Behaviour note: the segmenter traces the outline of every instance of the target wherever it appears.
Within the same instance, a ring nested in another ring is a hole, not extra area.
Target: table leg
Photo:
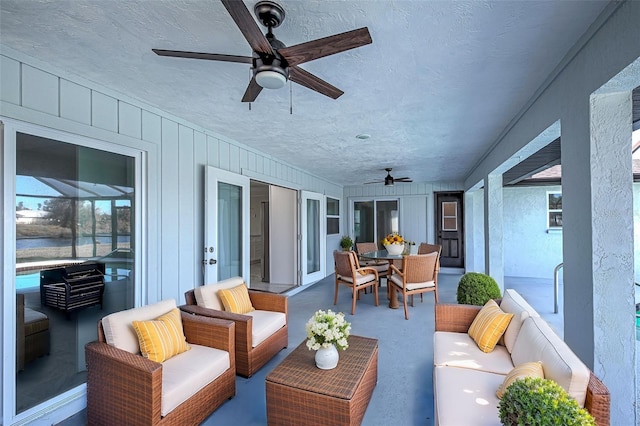
[[[391,268],[389,268],[389,270],[387,274],[387,296],[389,300],[389,308],[393,309],[397,309],[399,308],[399,304],[397,298],[397,292],[396,287],[390,284]]]

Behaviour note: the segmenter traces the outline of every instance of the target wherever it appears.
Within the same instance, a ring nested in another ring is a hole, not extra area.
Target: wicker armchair
[[[339,285],[344,285],[352,289],[352,308],[351,315],[355,314],[356,305],[356,301],[359,296],[359,291],[372,286],[375,299],[375,305],[379,306],[378,292],[379,280],[379,276],[377,270],[372,267],[360,267],[356,254],[352,251],[334,251],[335,273],[335,286],[334,305],[337,305]]]
[[[85,347],[87,370],[87,425],[198,425],[225,401],[235,396],[235,347],[234,338],[235,324],[231,321],[202,317],[181,313],[184,333],[191,349],[162,363],[157,363],[127,349],[121,349],[106,343],[103,319],[98,324],[98,341],[89,343]],[[212,370],[220,368],[221,356],[229,364],[223,372],[203,387],[191,386],[200,389],[167,413],[163,414],[166,408],[163,403],[170,384],[173,389],[171,396],[174,400],[191,391],[190,382],[186,384],[179,383],[179,379],[202,376],[205,371],[213,377]],[[168,382],[163,377],[166,370],[169,377]],[[153,305],[128,311],[143,310]],[[133,328],[129,325],[130,332],[134,334]],[[213,360],[210,365],[206,365],[208,360]],[[211,347],[220,350],[212,352]]]
[[[388,286],[390,293],[390,297],[394,299],[396,289],[400,291],[403,297],[405,319],[409,319],[407,303],[407,297],[411,296],[413,306],[413,297],[416,293],[421,295],[426,292],[434,292],[435,302],[438,302],[436,266],[438,262],[439,252],[433,252],[428,254],[423,254],[404,256],[402,270],[398,269],[395,265],[391,265],[390,269],[391,273],[388,279]]]
[[[361,267],[372,267],[376,269],[380,278],[386,278],[389,267],[389,261],[385,260],[359,259],[359,263]],[[356,243],[356,248],[359,255],[364,253],[373,252],[378,250],[377,244],[374,242],[362,242],[360,243]]]
[[[185,293],[186,305],[180,306],[181,311],[202,316],[232,320],[235,324],[235,343],[236,373],[244,377],[250,377],[279,352],[288,346],[288,300],[287,296],[251,290],[248,291],[251,302],[256,311],[249,314],[238,314],[224,311],[222,304],[218,299],[219,305],[214,308],[201,306],[197,301],[195,290],[190,290]],[[276,329],[273,333],[257,344],[254,338],[256,331],[261,327],[254,327],[255,321],[261,321],[264,316],[272,316],[273,313],[284,313],[284,325]],[[203,286],[198,290],[227,288],[244,283],[244,279],[240,277],[235,277],[215,283]]]
[[[50,343],[49,320],[46,314],[32,309],[25,306],[25,294],[16,294],[17,305],[16,316],[17,314],[16,328],[16,363],[18,371],[24,370],[25,365],[39,357],[50,354]]]

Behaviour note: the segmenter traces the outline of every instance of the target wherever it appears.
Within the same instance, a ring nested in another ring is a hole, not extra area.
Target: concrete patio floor
[[[387,308],[386,287],[380,287],[380,306],[375,307],[372,294],[363,295],[357,303],[356,315],[350,315],[351,303],[349,289],[341,287],[337,306],[333,305],[334,280],[332,275],[289,298],[289,347],[281,352],[250,379],[237,377],[237,392],[234,398],[226,402],[204,421],[202,425],[266,425],[265,377],[274,368],[301,342],[306,339],[304,325],[317,309],[330,309],[344,312],[352,325],[352,334],[365,336],[379,339],[379,361],[378,382],[363,420],[363,425],[432,425],[434,416],[432,378],[434,315],[434,299],[432,294],[425,294],[423,304],[416,298],[415,307],[409,307],[409,321],[405,320],[402,308],[394,310]],[[505,288],[514,288],[531,304],[559,335],[563,335],[562,296],[559,301],[560,313],[554,315],[553,280],[507,277],[505,281]],[[461,274],[449,274],[442,271],[439,277],[439,296],[441,302],[456,303],[455,293]],[[86,424],[86,414],[84,411],[59,424],[67,426]]]

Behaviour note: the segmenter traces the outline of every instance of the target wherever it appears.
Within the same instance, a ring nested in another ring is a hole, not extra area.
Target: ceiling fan
[[[289,80],[318,92],[333,99],[338,99],[344,92],[316,76],[298,67],[299,64],[373,43],[367,27],[366,27],[303,43],[288,47],[274,36],[272,30],[280,25],[285,17],[284,8],[272,1],[260,1],[255,4],[254,12],[259,21],[267,28],[267,34],[263,34],[242,0],[220,0],[223,4],[253,50],[253,57],[157,49],[152,49],[157,55],[252,64],[253,76],[242,98],[242,102],[253,102],[257,97],[263,88],[275,89],[280,88]]]
[[[393,183],[410,183],[414,181],[408,177],[396,178],[392,177],[390,173],[392,170],[392,168],[385,168],[385,171],[387,171],[387,176],[381,181],[366,182],[365,184],[385,183],[383,184],[386,186],[391,186],[395,184]]]

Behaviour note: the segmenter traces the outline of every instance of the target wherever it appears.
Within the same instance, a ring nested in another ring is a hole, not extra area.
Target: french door
[[[325,277],[326,263],[326,240],[325,223],[324,219],[325,215],[325,202],[323,194],[301,191],[301,210],[300,215],[301,221],[301,279],[302,285],[313,283]]]
[[[205,172],[205,242],[203,263],[204,267],[204,283],[208,284],[236,276],[244,277],[246,283],[250,286],[250,243],[249,206],[250,178],[211,167],[206,167]]]

